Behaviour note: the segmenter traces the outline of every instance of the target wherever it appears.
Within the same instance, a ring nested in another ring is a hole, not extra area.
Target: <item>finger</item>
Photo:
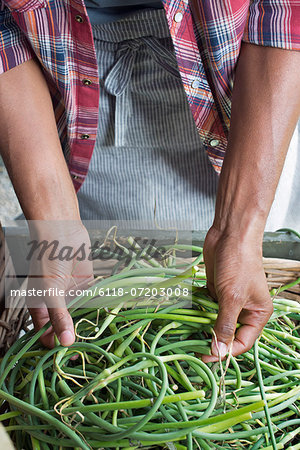
[[[267,322],[269,318],[272,313],[272,306],[271,308],[263,311],[259,311],[243,309],[239,317],[239,321],[242,325],[237,331],[233,344],[232,351],[232,356],[237,356],[245,352],[250,350],[259,336]]]
[[[50,319],[48,311],[46,307],[42,307],[40,308],[30,308],[29,310],[32,318],[35,331],[38,332],[45,324],[49,322]],[[51,327],[46,330],[42,335],[40,338],[40,341],[45,347],[49,348],[53,348],[55,344],[54,343],[54,333],[52,325]]]
[[[61,345],[68,347],[74,343],[75,339],[74,327],[72,319],[66,307],[62,307],[56,308],[49,307],[48,310],[53,329]]]
[[[254,344],[255,341],[259,336],[264,327],[268,321],[273,311],[273,307],[268,297],[264,303],[264,310],[251,310],[243,309],[239,315],[238,320],[242,325],[237,331],[233,341],[232,350],[232,355],[237,356],[250,350]],[[205,362],[214,362],[218,360],[218,358],[214,356],[209,356],[203,355],[202,360]]]
[[[211,351],[211,355],[203,355],[202,360],[205,362],[211,362],[218,361],[219,358],[224,359],[228,351],[230,345],[234,338],[236,327],[237,322],[241,309],[239,301],[234,302],[222,301],[222,299],[219,299],[219,310],[217,319],[214,327],[214,331],[216,336],[217,337],[212,339]]]
[[[237,356],[251,349],[254,344],[255,340],[259,337],[261,330],[261,329],[253,325],[244,325],[238,329],[232,348],[232,354],[233,356]]]

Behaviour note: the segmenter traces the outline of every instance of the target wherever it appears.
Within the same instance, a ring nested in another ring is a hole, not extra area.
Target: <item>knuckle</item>
[[[243,303],[243,297],[239,290],[231,286],[230,287],[222,288],[219,292],[219,297],[218,295],[219,303],[230,305],[233,307],[239,305]]]
[[[254,310],[252,313],[256,321],[257,325],[261,327],[262,328],[268,321],[274,310],[273,304],[272,303],[269,303],[265,304],[263,309],[258,310]]]
[[[68,316],[68,312],[66,311],[53,311],[51,314],[51,322],[56,325],[61,323],[65,321],[66,320]]]

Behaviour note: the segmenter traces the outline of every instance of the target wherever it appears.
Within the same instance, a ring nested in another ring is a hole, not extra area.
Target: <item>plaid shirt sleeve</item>
[[[282,48],[283,49],[300,50],[300,0],[251,0],[250,3],[243,41],[259,45]]]
[[[15,21],[10,11],[1,0],[0,1],[0,75],[18,65],[23,63],[32,58],[34,55],[32,48],[28,42],[25,35],[21,30]]]

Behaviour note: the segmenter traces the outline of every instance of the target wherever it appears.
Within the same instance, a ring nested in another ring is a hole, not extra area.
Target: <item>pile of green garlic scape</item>
[[[74,321],[77,340],[71,347],[65,348],[59,345],[50,350],[43,348],[38,340],[49,324],[36,334],[31,331],[22,336],[9,350],[0,363],[0,404],[9,406],[9,411],[0,416],[17,449],[128,449],[132,450],[137,448],[190,450],[195,449],[300,449],[299,435],[300,429],[300,358],[299,303],[277,297],[273,291],[274,312],[254,348],[238,357],[229,356],[224,362],[205,364],[197,353],[209,354],[214,322],[217,316],[218,306],[206,293],[204,272],[196,266],[203,261],[202,248],[177,244],[168,248],[169,256],[162,264],[150,257],[134,258],[128,266],[120,271],[118,262],[111,277],[97,279],[97,288],[141,286],[189,288],[190,307],[178,298],[164,299],[160,305],[127,294],[122,299],[98,299],[97,307],[91,308],[90,296],[78,297],[69,306]],[[187,249],[198,255],[191,265],[176,264],[175,251],[178,256]]]

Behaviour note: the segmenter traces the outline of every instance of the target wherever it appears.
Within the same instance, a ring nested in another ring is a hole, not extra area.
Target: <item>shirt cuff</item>
[[[254,0],[250,2],[247,20],[242,41],[259,45],[292,50],[300,50],[300,9],[298,0],[291,0],[287,1],[279,0]]]
[[[33,51],[25,36],[14,20],[14,19],[10,11],[6,6],[0,5],[0,74],[1,74],[31,59],[35,56]]]

